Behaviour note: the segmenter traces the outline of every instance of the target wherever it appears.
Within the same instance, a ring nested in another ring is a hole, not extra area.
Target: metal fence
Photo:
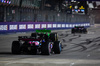
[[[24,7],[24,8],[15,7],[5,6],[1,7],[3,6],[0,6],[0,22],[73,22],[71,23],[78,22],[90,22],[89,16],[87,15],[77,15],[67,14],[66,12],[62,12],[50,11],[44,11],[28,8]]]
[[[90,22],[93,24],[100,24],[100,12],[99,14],[100,10],[99,9],[97,10],[91,10],[90,13]]]

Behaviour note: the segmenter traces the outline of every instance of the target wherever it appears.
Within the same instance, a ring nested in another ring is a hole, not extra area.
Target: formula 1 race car
[[[75,26],[75,27],[71,29],[71,33],[87,33],[87,29],[83,26]]]
[[[44,55],[49,55],[53,53],[58,54],[60,54],[62,49],[62,45],[60,41],[58,41],[58,37],[57,33],[51,33],[51,30],[48,30],[45,29],[41,30],[36,30],[36,32],[31,34],[31,36],[27,37],[29,36],[18,36],[18,41],[13,41],[12,44],[12,54],[22,54],[20,53],[25,52],[31,54],[37,54],[38,53]]]

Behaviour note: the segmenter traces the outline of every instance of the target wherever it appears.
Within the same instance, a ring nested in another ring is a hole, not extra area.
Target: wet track
[[[25,35],[29,36],[32,34],[30,33],[22,33],[12,34],[4,35],[0,35],[0,64],[1,64],[0,66],[11,66],[10,64],[23,63],[38,63],[39,60],[39,63],[50,63],[48,64],[53,63],[53,64],[56,63],[56,64],[56,66],[58,66],[57,64],[60,64],[59,66],[64,66],[62,65],[61,64],[63,64],[67,66],[100,66],[100,34],[100,30],[97,26],[97,28],[88,28],[88,33],[86,34],[71,34],[70,30],[62,30],[52,31],[54,32],[58,32],[59,38],[59,39],[62,43],[63,45],[63,49],[61,53],[62,54],[53,54],[49,56],[39,55],[30,55],[26,54],[16,55],[11,54],[11,47],[12,41],[17,40],[18,35],[19,36],[23,36],[21,35],[25,36]],[[26,66],[30,65],[28,64],[28,65],[26,64]],[[53,66],[52,64],[51,65],[48,66]],[[44,65],[42,66],[46,66],[48,65]],[[39,66],[41,65],[36,65]]]

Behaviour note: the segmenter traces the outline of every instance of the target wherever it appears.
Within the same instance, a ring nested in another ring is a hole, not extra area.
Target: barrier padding
[[[74,27],[75,26],[79,26],[90,27],[90,22],[86,22],[76,23],[78,22],[74,23],[62,22],[0,22],[0,34],[14,33],[19,32],[24,32],[35,31],[37,29],[43,29],[44,28],[53,30],[66,29],[70,29]]]

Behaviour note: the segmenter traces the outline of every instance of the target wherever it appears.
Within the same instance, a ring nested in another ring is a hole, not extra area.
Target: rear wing
[[[41,30],[36,30],[37,33],[51,33],[51,30],[48,30],[45,29]]]
[[[35,37],[27,36],[18,36],[18,40],[27,41],[40,41],[41,39],[40,38],[36,39]]]
[[[41,30],[36,30],[37,33],[41,33],[46,34],[46,32],[48,36],[50,36],[51,30],[48,30],[45,29]]]

